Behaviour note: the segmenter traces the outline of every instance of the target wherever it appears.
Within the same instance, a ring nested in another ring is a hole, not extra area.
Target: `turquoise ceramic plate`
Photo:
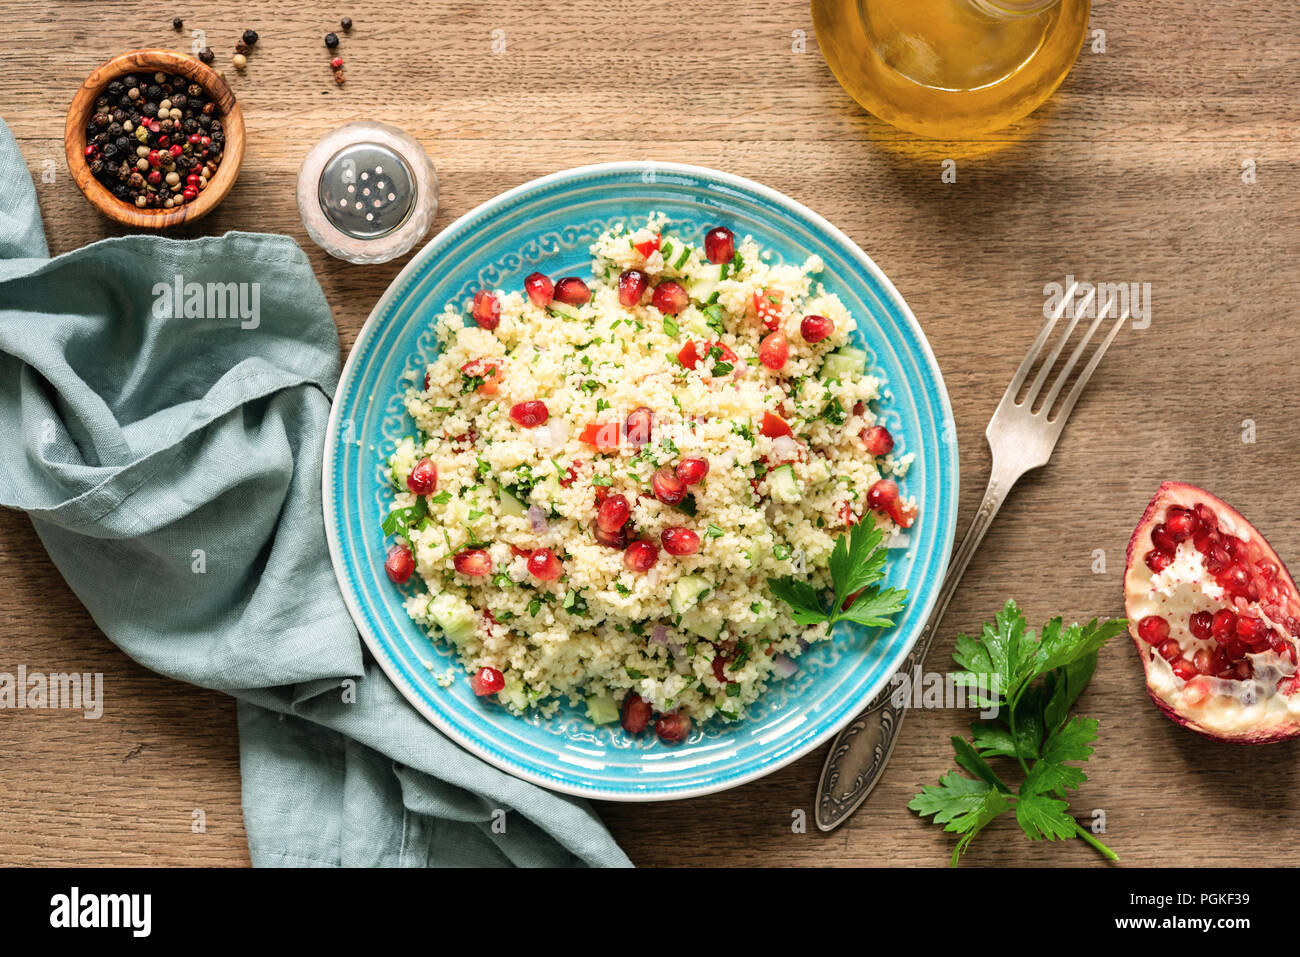
[[[931,350],[917,322],[889,280],[851,240],[809,209],[757,183],[713,170],[672,164],[618,163],[579,168],[544,177],[499,195],[451,224],[416,255],[390,286],[366,322],[344,368],[331,418],[324,465],[324,508],[332,558],[340,585],[358,627],[384,670],[419,711],[465,748],[511,773],[554,790],[595,798],[630,801],[681,798],[722,790],[760,777],[804,755],[834,735],[888,680],[914,642],[933,604],[951,549],[957,505],[958,460],[948,396]],[[407,373],[419,374],[437,352],[430,320],[451,300],[467,304],[479,287],[519,289],[528,272],[588,275],[589,245],[608,225],[642,218],[653,209],[667,214],[677,235],[701,237],[710,226],[723,223],[789,262],[817,253],[827,266],[820,280],[843,300],[858,322],[858,343],[870,353],[872,370],[888,380],[880,412],[903,452],[917,453],[902,489],[919,500],[920,513],[904,547],[891,552],[887,584],[909,588],[911,599],[898,624],[884,631],[843,627],[800,659],[801,671],[771,688],[743,720],[731,724],[719,719],[696,728],[685,743],[670,747],[647,735],[634,739],[616,725],[596,727],[578,710],[563,710],[552,719],[512,717],[499,706],[474,698],[464,674],[444,689],[434,674],[459,669],[450,651],[411,622],[402,609],[403,592],[387,580],[383,567],[387,544],[380,523],[390,504],[384,465],[398,440],[414,430],[401,402]]]

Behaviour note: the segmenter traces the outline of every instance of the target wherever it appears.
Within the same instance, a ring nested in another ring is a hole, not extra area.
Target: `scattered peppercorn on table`
[[[626,14],[557,4],[487,1],[470,8],[435,2],[409,4],[397,30],[389,6],[357,1],[329,15],[305,1],[276,4],[273,19],[250,18],[246,5],[214,1],[199,13],[139,2],[117,4],[88,42],[82,9],[29,5],[11,11],[0,59],[0,113],[13,129],[35,180],[53,254],[128,231],[90,209],[63,165],[63,108],[88,72],[110,56],[138,46],[210,49],[243,108],[248,144],[239,182],[213,214],[172,234],[185,238],[239,229],[289,233],[310,255],[348,350],[369,310],[409,257],[376,267],[334,261],[309,241],[298,217],[293,187],[304,153],[324,132],[352,119],[375,119],[409,130],[430,151],[442,183],[435,230],[497,193],[545,173],[588,162],[649,158],[709,165],[758,180],[808,205],[858,241],[897,285],[930,337],[954,404],[964,476],[960,528],[968,522],[990,465],[982,429],[1042,318],[1045,298],[1069,277],[1145,288],[1140,315],[1107,357],[1048,468],[1018,486],[969,569],[927,666],[948,672],[956,633],[977,628],[1013,597],[1031,621],[1122,616],[1125,549],[1137,515],[1166,478],[1207,486],[1250,516],[1283,558],[1300,553],[1300,512],[1292,498],[1300,386],[1290,374],[1300,343],[1289,313],[1300,294],[1294,239],[1300,196],[1293,104],[1300,14],[1291,3],[1229,0],[1205,31],[1203,5],[1179,0],[1158,7],[1097,2],[1081,59],[1055,98],[1022,124],[978,142],[923,142],[872,119],[838,86],[821,57],[806,5],[758,0],[737,11],[717,4],[651,4],[638,12],[637,60],[673,68],[628,69]],[[9,758],[0,769],[0,864],[246,864],[233,701],[152,675],[110,646],[66,587],[23,516],[1,513],[0,586],[6,628],[0,672],[39,662],[43,671],[102,671],[113,704],[97,722],[59,711],[5,715]],[[1150,702],[1133,647],[1112,641],[1079,707],[1100,722],[1096,751],[1071,806],[1129,864],[1290,864],[1283,835],[1300,824],[1300,800],[1289,778],[1300,744],[1248,748],[1204,740],[1166,720]],[[950,735],[966,733],[972,711],[929,707],[923,681],[887,773],[865,807],[841,830],[822,836],[810,822],[823,750],[744,788],[682,803],[601,806],[599,810],[637,865],[947,865],[953,839],[905,807],[913,795],[951,767]],[[1100,858],[1082,842],[1029,844],[997,822],[964,857],[965,865],[1094,865]],[[191,832],[192,809],[204,810],[207,833]]]

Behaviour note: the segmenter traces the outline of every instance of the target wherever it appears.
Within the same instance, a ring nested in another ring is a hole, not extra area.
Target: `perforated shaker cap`
[[[415,205],[416,189],[412,172],[401,155],[381,143],[363,142],[346,146],[328,160],[321,174],[319,193],[322,210],[333,225],[343,234],[359,239],[374,239],[396,230],[405,223]]]

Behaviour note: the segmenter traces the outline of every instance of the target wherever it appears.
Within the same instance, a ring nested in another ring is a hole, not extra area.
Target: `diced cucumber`
[[[798,502],[803,495],[791,464],[784,464],[773,470],[769,478],[769,485],[772,497],[778,501],[787,502]]]
[[[620,719],[620,711],[617,703],[609,696],[592,696],[586,699],[588,717],[596,726],[615,722]]]
[[[712,586],[710,582],[701,575],[685,575],[675,582],[670,592],[669,601],[671,609],[677,614],[681,614],[695,605],[704,594],[710,590]]]
[[[464,600],[452,594],[442,592],[429,602],[428,615],[443,632],[449,640],[458,645],[467,642],[476,632],[477,617],[473,608]]]
[[[852,376],[861,376],[865,371],[867,356],[864,350],[846,346],[827,355],[819,372],[820,379],[844,381]]]
[[[503,689],[499,694],[499,700],[503,703],[511,706],[520,711],[526,710],[530,703],[526,687],[520,679],[513,675],[507,675]]]
[[[686,630],[706,640],[712,641],[720,635],[723,629],[723,622],[715,617],[707,617],[701,611],[696,614],[683,618],[682,627]]]
[[[579,319],[579,307],[553,300],[547,308],[549,312],[564,319],[575,320]]]
[[[710,304],[718,299],[719,291],[719,284],[718,280],[701,278],[690,281],[686,285],[689,294],[694,301],[701,304]]]
[[[518,517],[524,517],[527,513],[527,507],[509,491],[504,488],[499,490],[499,500],[503,514]]]

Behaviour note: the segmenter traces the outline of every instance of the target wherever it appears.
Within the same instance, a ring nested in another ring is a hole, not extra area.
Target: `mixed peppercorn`
[[[87,124],[84,156],[92,174],[118,199],[140,208],[169,209],[192,202],[211,180],[222,161],[226,135],[216,106],[205,88],[183,76],[159,72],[148,75],[128,74],[110,82],[98,97]]]

